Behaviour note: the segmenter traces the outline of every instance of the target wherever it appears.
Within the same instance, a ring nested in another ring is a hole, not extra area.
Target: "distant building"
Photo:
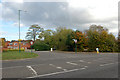
[[[5,41],[5,43],[3,49],[19,49],[19,41],[17,40],[13,40],[11,41]],[[30,44],[35,42],[31,40],[22,40],[20,43],[20,48],[25,49],[30,49],[32,44]]]

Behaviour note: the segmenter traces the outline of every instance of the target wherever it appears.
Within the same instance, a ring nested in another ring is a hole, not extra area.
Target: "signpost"
[[[77,39],[73,39],[75,43],[75,53],[77,53]]]
[[[33,42],[31,40],[31,54],[32,52],[32,48]]]
[[[19,54],[21,52],[20,48],[21,48],[20,44],[22,40],[20,39],[18,39],[19,45]]]

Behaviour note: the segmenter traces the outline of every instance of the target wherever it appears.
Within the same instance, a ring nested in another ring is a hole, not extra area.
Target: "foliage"
[[[12,51],[19,51],[19,49],[5,49],[7,50],[3,50],[3,52]],[[24,49],[20,49],[22,51],[26,51]]]
[[[0,46],[1,46],[5,47],[5,38],[0,38]]]
[[[37,36],[37,34],[38,36],[40,32],[44,31],[43,28],[42,29],[39,25],[35,24],[33,26],[32,24],[28,30],[26,37],[28,39],[33,39],[35,41]]]
[[[37,41],[33,44],[33,49],[34,47],[35,51],[43,51],[50,50],[50,46],[46,44],[42,41]]]
[[[39,34],[39,38],[41,39],[44,38],[44,43],[50,46],[51,47],[53,47],[53,34],[54,32],[52,30],[48,29],[49,30],[45,30]]]
[[[87,40],[86,35],[82,32],[77,30],[73,33],[73,37],[72,38],[77,40],[77,46],[78,50],[77,48],[78,51],[83,51],[84,49],[85,47],[86,49],[87,44]]]
[[[95,25],[93,28],[93,25],[91,30],[91,26],[90,28],[87,32],[88,40],[88,45],[89,51],[95,51],[97,47],[98,49],[99,47],[99,50],[103,52],[108,51],[106,52],[110,51],[108,52],[112,51],[115,51],[116,46],[117,47],[114,35],[112,34],[108,34],[108,29],[105,29],[101,26],[97,26],[97,30]]]
[[[67,39],[69,34],[70,35],[73,31],[72,29],[68,29],[60,27],[56,29],[56,33],[55,31],[53,37],[54,35],[53,40],[54,43],[53,44],[56,49],[61,50],[68,50],[68,45],[66,45],[66,41],[69,39]]]
[[[68,34],[66,42],[67,50],[68,51],[74,51],[75,46],[74,43],[72,36],[73,36],[73,32],[70,34]]]
[[[39,27],[39,28],[41,32],[37,33],[39,34],[39,38],[41,39],[37,40],[36,40],[35,44],[31,47],[35,48],[35,50],[49,50],[50,48],[54,48],[58,50],[74,51],[75,49],[75,41],[74,43],[73,39],[77,39],[77,51],[82,51],[86,50],[91,51],[96,51],[96,48],[99,48],[100,51],[105,52],[118,51],[119,49],[119,45],[116,44],[120,44],[120,39],[116,40],[114,35],[108,32],[108,29],[102,26],[98,25],[91,25],[88,30],[83,31],[85,32],[78,31],[80,30],[73,31],[72,29],[68,29],[64,27],[60,27],[56,28],[56,30],[55,31],[48,29],[49,30],[44,30]]]

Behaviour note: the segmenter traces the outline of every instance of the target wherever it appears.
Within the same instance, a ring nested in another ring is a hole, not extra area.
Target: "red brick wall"
[[[6,41],[5,43],[6,47],[4,48],[8,48],[9,47],[13,49],[19,49],[19,42],[17,41],[12,42],[11,41],[12,45],[10,45],[10,41]],[[29,49],[31,48],[31,40],[30,42],[24,41],[23,40],[20,44],[20,47],[26,49],[26,48]],[[33,42],[33,41],[32,40],[32,42]]]

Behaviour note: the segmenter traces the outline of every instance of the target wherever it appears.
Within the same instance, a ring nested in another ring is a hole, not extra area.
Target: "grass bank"
[[[20,53],[17,51],[8,51],[6,52],[2,52],[4,53],[0,54],[1,57],[2,55],[2,60],[8,60],[21,59],[30,58],[37,57],[39,55],[35,53],[26,52],[22,51]]]

